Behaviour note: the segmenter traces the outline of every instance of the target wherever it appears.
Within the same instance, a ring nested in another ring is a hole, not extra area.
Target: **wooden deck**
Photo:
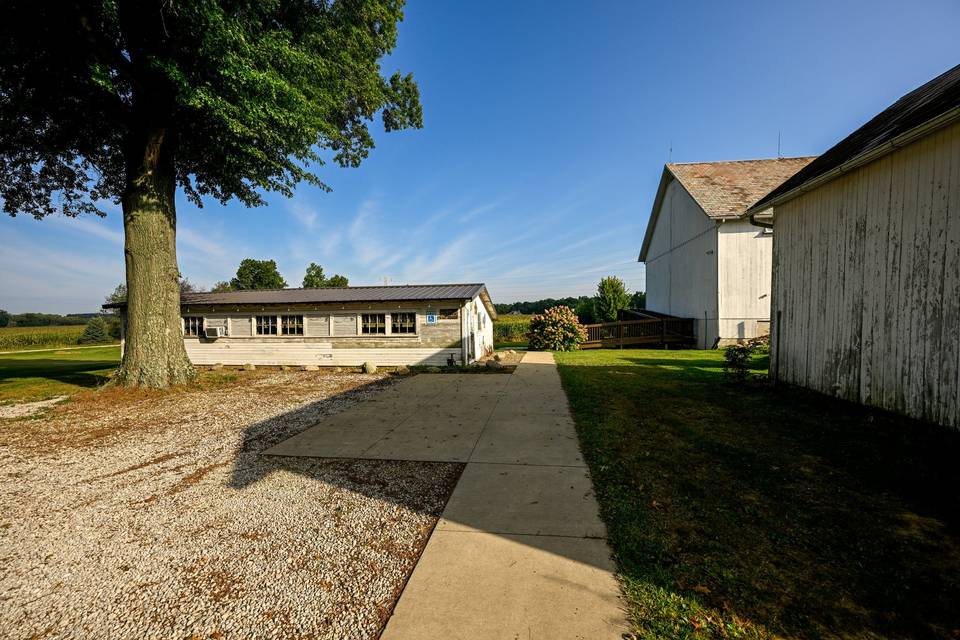
[[[620,347],[630,345],[655,345],[665,347],[669,345],[692,346],[695,342],[693,319],[666,317],[637,320],[631,320],[585,325],[588,339],[579,345],[583,349]]]

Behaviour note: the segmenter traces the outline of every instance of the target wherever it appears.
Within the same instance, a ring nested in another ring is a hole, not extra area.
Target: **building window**
[[[416,314],[411,312],[391,313],[391,334],[416,334]]]
[[[300,336],[304,335],[303,316],[301,315],[284,315],[280,317],[281,335],[296,335]]]
[[[202,317],[190,316],[183,316],[183,332],[185,336],[194,336],[198,337],[204,335],[204,320]]]
[[[277,335],[277,316],[268,315],[266,316],[255,316],[255,323],[256,335]]]
[[[385,314],[361,314],[361,333],[365,335],[386,334],[386,325]]]
[[[459,310],[455,308],[450,309],[440,309],[439,313],[440,319],[445,320],[455,320],[459,318]]]

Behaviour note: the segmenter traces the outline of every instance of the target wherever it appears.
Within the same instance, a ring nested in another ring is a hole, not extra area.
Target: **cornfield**
[[[495,344],[522,345],[527,343],[527,333],[529,329],[532,316],[528,315],[501,315],[494,323],[494,340]]]
[[[0,328],[0,351],[6,351],[22,349],[68,346],[76,345],[79,337],[84,331],[84,325],[69,326],[15,327]]]

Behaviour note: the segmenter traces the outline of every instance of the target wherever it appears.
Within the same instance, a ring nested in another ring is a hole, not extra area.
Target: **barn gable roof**
[[[194,292],[181,294],[181,305],[309,304],[314,303],[345,303],[400,302],[436,300],[469,300],[479,295],[491,317],[495,319],[497,315],[485,285],[481,283],[460,284],[361,286],[325,288],[295,288],[214,292]],[[123,302],[103,304],[103,308],[121,308],[127,305]]]
[[[754,214],[764,208],[783,202],[855,168],[872,161],[938,128],[960,119],[960,64],[902,97],[865,124],[835,145],[752,206],[749,211]]]
[[[693,198],[708,217],[716,220],[739,218],[757,201],[811,162],[815,157],[796,157],[748,160],[692,163],[673,163],[665,164],[638,261],[644,261],[659,214],[660,207],[665,191],[671,180],[676,179],[689,195]]]

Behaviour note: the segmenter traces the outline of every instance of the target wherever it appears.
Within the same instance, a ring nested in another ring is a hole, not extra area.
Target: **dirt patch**
[[[483,359],[485,361],[491,359],[497,360],[504,365],[518,365],[522,360],[525,352],[508,349],[508,350],[497,351],[493,354]]]

